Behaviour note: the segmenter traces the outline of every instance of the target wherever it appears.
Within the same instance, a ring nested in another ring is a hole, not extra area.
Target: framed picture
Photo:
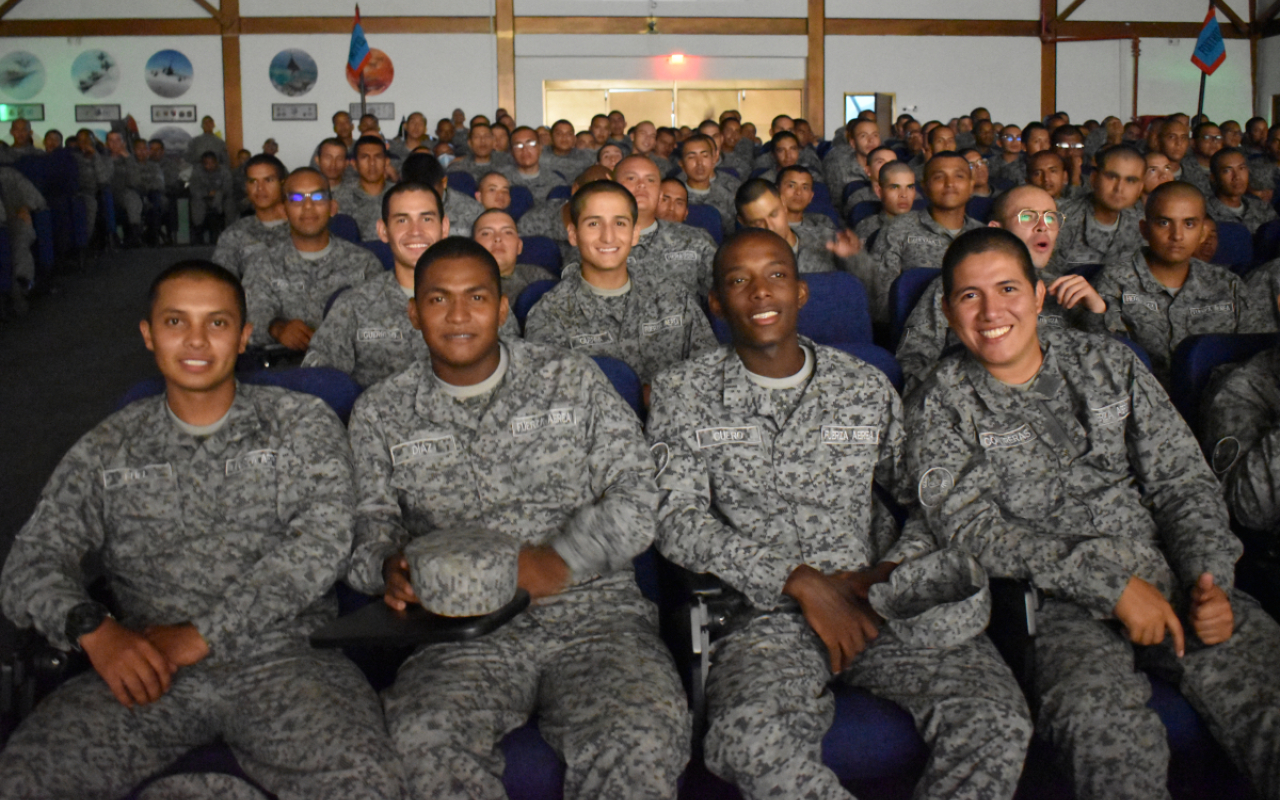
[[[121,106],[117,104],[93,105],[84,105],[76,104],[75,109],[75,122],[92,122],[117,121],[121,119]]]
[[[198,119],[196,105],[152,105],[151,110],[151,123],[195,123]]]
[[[378,120],[396,120],[394,102],[387,102],[365,103],[365,112],[362,112],[360,103],[350,103],[350,116],[357,122],[362,113],[373,114]]]
[[[25,119],[29,121],[45,121],[45,104],[28,103],[6,104],[0,104],[0,122],[10,122],[17,119]]]
[[[272,121],[316,121],[318,118],[317,103],[272,103]]]

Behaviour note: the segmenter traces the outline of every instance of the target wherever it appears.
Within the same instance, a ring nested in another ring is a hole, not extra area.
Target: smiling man
[[[8,798],[120,797],[194,748],[222,737],[248,775],[279,798],[398,797],[402,791],[398,757],[385,733],[377,697],[360,671],[340,653],[311,649],[306,636],[337,615],[332,586],[343,574],[351,547],[354,497],[351,455],[339,418],[319,399],[275,388],[237,384],[233,369],[250,336],[243,291],[234,275],[207,261],[186,261],[168,268],[153,281],[141,334],[166,384],[161,394],[134,402],[87,433],[67,454],[45,489],[36,513],[18,535],[0,578],[0,599],[5,615],[22,627],[33,626],[58,647],[83,649],[94,669],[65,682],[26,719],[0,753],[1,796]],[[88,595],[81,563],[90,556],[103,566],[114,608],[104,607]],[[199,797],[204,775],[178,775],[152,785],[163,796]],[[220,791],[241,798],[256,792],[228,775]]]
[[[254,208],[254,214],[239,219],[224,230],[220,236],[211,260],[241,277],[249,260],[260,250],[283,244],[288,240],[290,230],[283,197],[283,185],[287,177],[287,172],[283,164],[274,156],[259,154],[246,163],[245,191]]]
[[[717,253],[711,309],[729,324],[733,343],[675,366],[655,380],[647,433],[660,456],[659,550],[686,570],[714,574],[742,604],[714,648],[706,688],[708,711],[707,766],[737,785],[747,798],[848,796],[835,775],[821,763],[821,742],[834,717],[833,681],[858,686],[901,705],[914,715],[933,754],[916,790],[917,797],[1004,798],[1013,796],[1031,729],[1030,717],[1013,677],[985,636],[923,646],[901,640],[868,603],[869,587],[886,581],[899,565],[932,549],[914,537],[901,537],[873,494],[873,482],[908,504],[911,487],[901,480],[902,414],[897,394],[881,371],[836,349],[816,345],[796,334],[797,315],[809,297],[788,243],[770,231],[749,229],[728,240]],[[952,610],[948,622],[958,626],[962,613]]]
[[[1063,202],[1061,209],[1065,219],[1057,242],[1061,257],[1068,265],[1107,263],[1122,259],[1138,249],[1142,243],[1138,225],[1143,211],[1138,204],[1143,190],[1146,165],[1142,155],[1128,145],[1117,145],[1101,151],[1097,157],[1097,168],[1089,175],[1093,193]]]
[[[414,538],[461,539],[477,529],[515,539],[504,563],[534,600],[527,610],[497,631],[468,642],[422,646],[404,663],[384,697],[388,728],[403,757],[413,798],[503,798],[501,738],[537,712],[541,733],[565,764],[565,798],[671,798],[689,754],[689,724],[685,698],[670,657],[657,634],[655,607],[640,595],[630,563],[653,540],[653,464],[634,415],[591,361],[567,350],[498,336],[510,306],[501,292],[498,265],[484,247],[453,236],[434,245],[417,263],[411,317],[431,355],[362,394],[350,424],[359,498],[349,580],[362,591],[381,594],[394,609],[418,602],[404,549]]]
[[[992,577],[1025,579],[1045,595],[1036,615],[1035,678],[1030,699],[1038,709],[1037,733],[1050,741],[1080,798],[1167,798],[1169,753],[1165,726],[1149,706],[1152,685],[1139,667],[1155,668],[1189,698],[1232,759],[1264,797],[1280,797],[1280,692],[1273,675],[1280,652],[1280,629],[1251,598],[1231,587],[1240,551],[1216,482],[1192,436],[1162,388],[1130,349],[1108,337],[1036,328],[1045,291],[1022,241],[1006,231],[988,229],[963,235],[948,251],[943,268],[946,316],[965,349],[946,357],[907,406],[907,466],[937,544],[971,553]],[[1178,211],[1167,196],[1155,198],[1166,214]]]

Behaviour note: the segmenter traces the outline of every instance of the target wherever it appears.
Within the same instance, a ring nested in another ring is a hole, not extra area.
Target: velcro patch
[[[1228,300],[1223,302],[1201,307],[1195,307],[1188,309],[1188,316],[1195,317],[1217,313],[1234,313],[1234,304]]]
[[[611,344],[615,342],[614,334],[610,331],[595,333],[587,333],[575,334],[570,337],[570,342],[571,348],[589,347],[607,344]]]
[[[824,425],[821,429],[821,440],[822,444],[840,445],[844,444],[857,445],[874,445],[879,443],[879,429],[871,426],[842,426]]]
[[[173,480],[174,472],[170,463],[163,463],[131,468],[120,468],[102,471],[104,488],[108,490],[115,489],[127,484],[160,478]]]
[[[665,261],[699,261],[699,254],[694,250],[680,250],[678,251],[672,251],[665,254]]]
[[[1010,431],[1001,433],[995,432],[979,432],[979,443],[986,449],[995,449],[1015,447],[1036,439],[1038,435],[1026,424]]]
[[[511,422],[513,436],[531,435],[544,428],[551,426],[571,426],[575,424],[575,414],[573,408],[560,408],[549,410],[543,413],[514,418]]]
[[[451,453],[456,450],[456,441],[453,435],[442,435],[405,442],[392,446],[390,450],[393,466],[408,462]]]
[[[1126,397],[1119,401],[1099,408],[1090,408],[1090,413],[1096,425],[1111,425],[1122,421],[1131,415],[1131,397]]]
[[[357,332],[357,341],[363,342],[386,341],[404,341],[403,332],[398,329],[364,328],[360,328]]]
[[[277,451],[264,449],[252,451],[236,458],[227,460],[225,466],[225,474],[228,476],[252,469],[268,469],[275,470],[278,456]]]
[[[758,426],[743,426],[741,427],[724,427],[700,429],[695,432],[696,444],[699,449],[704,449],[721,445],[732,444],[752,445],[759,446],[762,442]]]
[[[662,319],[643,323],[642,326],[642,334],[646,336],[654,335],[668,330],[679,329],[683,326],[683,314],[674,314]]]
[[[1139,305],[1147,308],[1152,311],[1159,311],[1158,303],[1153,299],[1146,296],[1135,293],[1122,293],[1122,302],[1126,305]]]

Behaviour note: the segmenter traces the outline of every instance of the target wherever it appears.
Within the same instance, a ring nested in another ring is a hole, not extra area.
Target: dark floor
[[[0,564],[6,558],[14,536],[32,512],[42,488],[63,454],[77,439],[114,410],[117,400],[131,384],[154,372],[154,364],[137,331],[147,287],[158,271],[182,258],[209,255],[211,248],[187,247],[119,251],[105,255],[78,272],[59,277],[57,294],[35,298],[27,315],[0,323]]]

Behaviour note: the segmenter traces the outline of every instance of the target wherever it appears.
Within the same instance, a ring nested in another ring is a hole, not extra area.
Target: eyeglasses
[[[309,200],[315,203],[322,203],[328,201],[330,197],[329,192],[320,190],[310,193],[291,193],[286,195],[286,199],[292,203],[299,204]]]
[[[1056,147],[1061,149],[1076,150],[1085,148],[1083,143],[1076,143],[1060,142],[1055,145]]]
[[[516,150],[533,149],[539,147],[539,143],[535,141],[525,142],[511,144],[511,149]]]
[[[984,167],[988,166],[988,160],[985,158],[981,158],[975,161],[969,161],[969,166],[971,170],[975,170],[980,167]]]
[[[1021,137],[1017,135],[1002,134],[1000,138],[1004,141],[1009,142],[1020,140]]]
[[[1224,136],[1220,135],[1213,135],[1205,134],[1198,137],[1201,141],[1222,141]]]
[[[1062,225],[1065,218],[1062,212],[1054,210],[1039,212],[1032,209],[1022,209],[1017,214],[1016,220],[1020,225],[1032,227],[1042,220],[1047,227],[1056,228]]]

